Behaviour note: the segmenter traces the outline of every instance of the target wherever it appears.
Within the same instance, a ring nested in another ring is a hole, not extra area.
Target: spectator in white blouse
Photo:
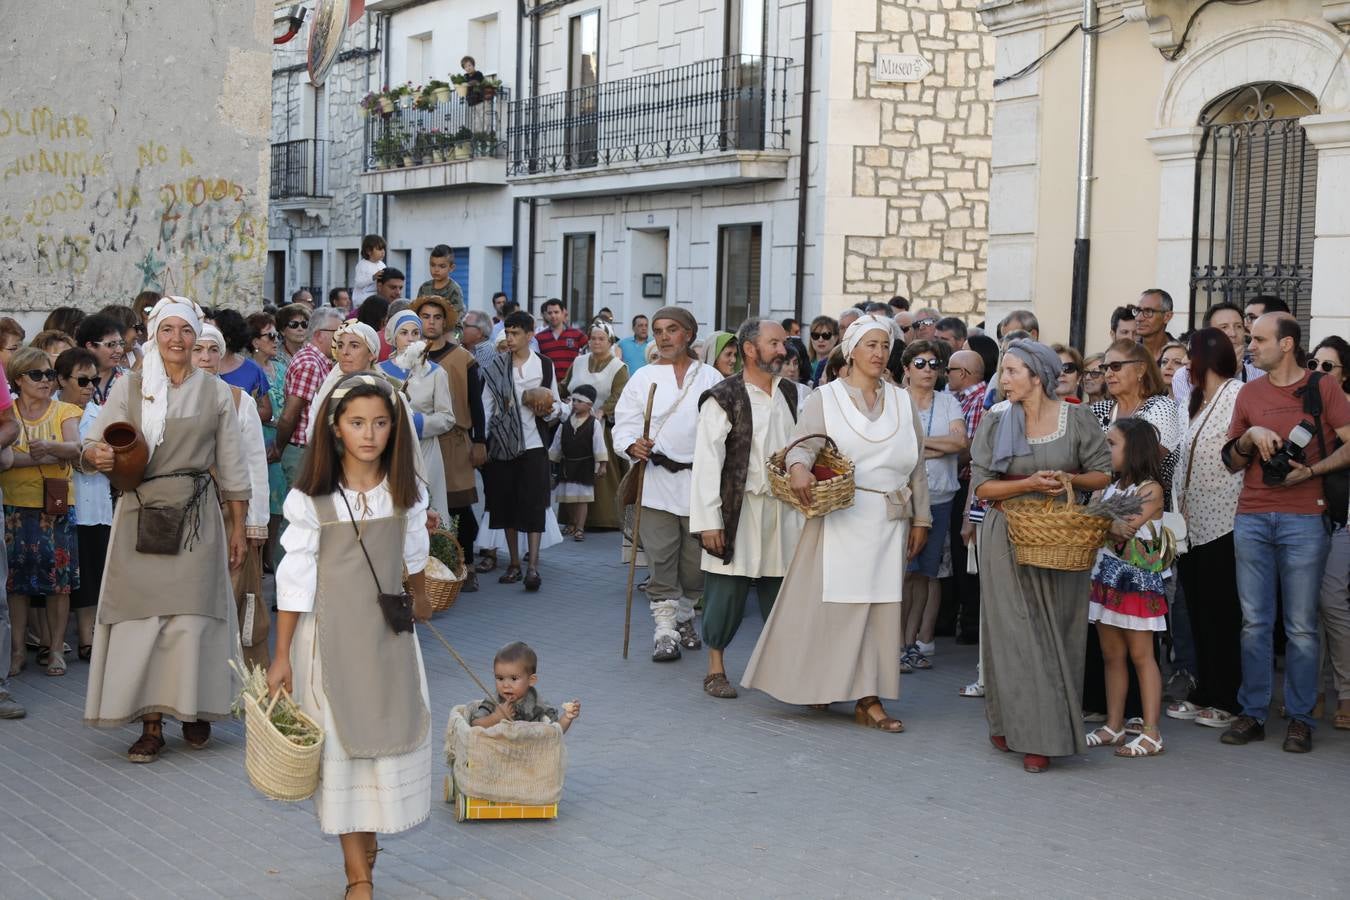
[[[1195,649],[1197,683],[1189,698],[1168,705],[1167,716],[1211,727],[1227,728],[1240,709],[1236,698],[1241,681],[1241,644],[1242,614],[1238,599],[1233,528],[1242,481],[1241,474],[1229,472],[1220,458],[1241,384],[1237,379],[1238,359],[1231,341],[1223,331],[1213,327],[1199,330],[1190,338],[1188,374],[1198,389],[1189,392],[1189,426],[1182,444],[1176,476],[1176,493],[1187,528],[1188,552],[1178,559],[1177,569],[1186,599]]]

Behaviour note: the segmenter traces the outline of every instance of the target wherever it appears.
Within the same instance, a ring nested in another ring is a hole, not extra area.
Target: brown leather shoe
[[[1298,753],[1307,753],[1312,751],[1312,729],[1305,723],[1296,719],[1290,721],[1282,748],[1285,752]]]
[[[707,675],[703,682],[703,688],[706,693],[715,698],[732,699],[739,697],[737,691],[727,678],[725,672],[718,672]]]
[[[141,764],[151,763],[155,761],[164,747],[165,742],[161,734],[152,734],[144,732],[139,738],[129,749],[127,754],[129,762]]]
[[[209,744],[211,733],[211,726],[209,721],[182,722],[183,739],[195,750],[203,749]]]

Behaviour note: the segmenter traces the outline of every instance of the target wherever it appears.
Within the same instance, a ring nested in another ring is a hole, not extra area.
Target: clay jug
[[[119,491],[125,493],[135,490],[142,482],[149,457],[148,446],[141,432],[131,422],[118,422],[108,425],[104,432],[103,439],[115,453],[113,469],[108,475],[109,480],[113,487]]]

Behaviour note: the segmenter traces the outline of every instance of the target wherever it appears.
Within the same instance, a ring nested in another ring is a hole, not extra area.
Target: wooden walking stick
[[[636,561],[638,553],[639,531],[646,460],[637,462],[638,469],[636,476],[636,495],[629,570],[627,584],[623,647],[622,658],[627,660],[630,640],[631,615],[635,575]],[[651,419],[657,385],[653,383],[649,390],[644,416],[643,440],[649,439]]]

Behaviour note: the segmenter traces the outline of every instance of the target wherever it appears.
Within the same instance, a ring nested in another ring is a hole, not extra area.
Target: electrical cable
[[[1187,39],[1200,14],[1208,7],[1216,3],[1224,3],[1230,5],[1250,5],[1260,2],[1260,0],[1205,0],[1190,15],[1183,30],[1180,38],[1176,45],[1171,51],[1159,50],[1160,55],[1169,62],[1174,62],[1180,57],[1185,48]]]
[[[1015,72],[995,79],[994,86],[999,86],[1008,82],[1022,78],[1033,73],[1052,55],[1058,50],[1075,34],[1081,32],[1091,35],[1100,35],[1119,27],[1127,21],[1123,15],[1105,23],[1086,29],[1080,23],[1073,26],[1049,49],[1027,65]]]

